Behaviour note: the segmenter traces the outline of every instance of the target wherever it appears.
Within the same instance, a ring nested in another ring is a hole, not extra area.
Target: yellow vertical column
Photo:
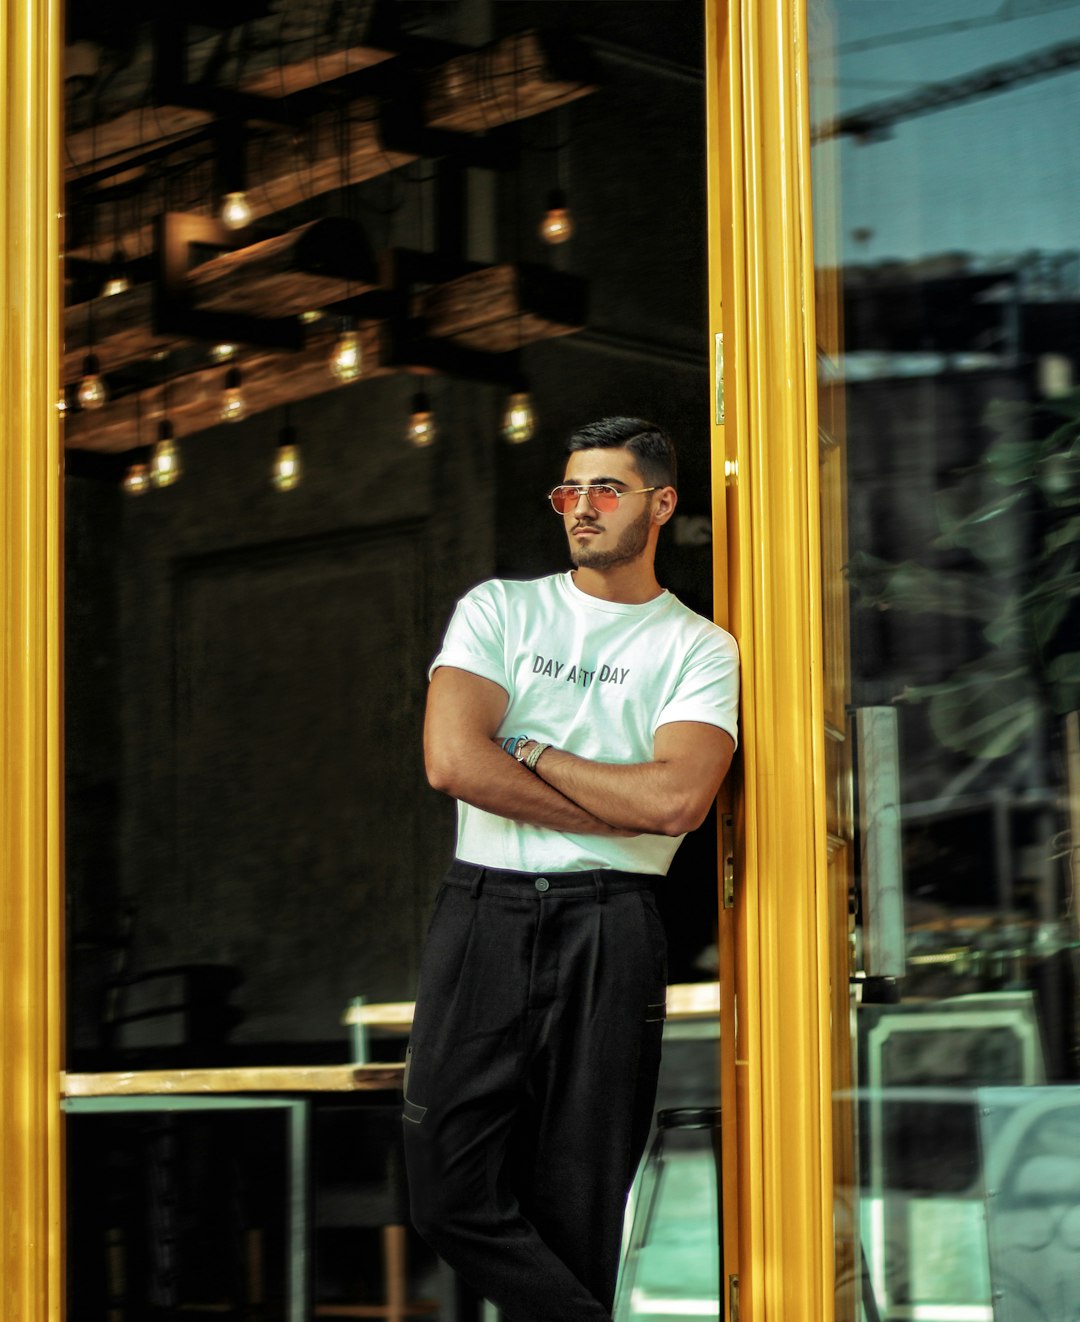
[[[726,1236],[725,1272],[737,1276],[741,1322],[808,1322],[833,1316],[833,1273],[828,884],[825,779],[818,431],[804,7],[800,0],[706,0],[710,176],[710,265],[712,330],[724,332],[724,424],[714,432],[714,472],[730,471],[726,492],[729,616],[743,653],[742,778],[736,806],[736,907],[724,915],[720,946],[729,962],[722,974],[726,1181],[735,1230]]]
[[[0,1192],[0,1317],[20,1322],[58,1322],[62,1315],[62,1159],[59,1102],[62,910],[61,855],[61,544],[59,392],[61,57],[62,9],[58,0],[0,0],[0,597]]]

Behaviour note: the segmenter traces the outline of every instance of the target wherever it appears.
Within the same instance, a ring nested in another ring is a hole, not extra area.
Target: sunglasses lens
[[[587,487],[589,504],[597,511],[610,513],[618,507],[618,494],[614,488],[604,485]],[[551,494],[551,501],[556,511],[564,515],[572,511],[577,506],[582,489],[571,485],[564,485],[555,488]]]

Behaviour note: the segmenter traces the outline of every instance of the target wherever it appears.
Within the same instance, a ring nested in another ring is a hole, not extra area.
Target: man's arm
[[[505,711],[509,697],[503,688],[492,681],[455,667],[439,666],[429,684],[424,731],[424,755],[428,780],[433,788],[486,811],[530,825],[579,834],[625,835],[637,832],[615,829],[541,780],[492,742]]]
[[[628,831],[676,836],[699,826],[706,816],[731,763],[735,747],[733,737],[716,726],[688,721],[665,724],[655,732],[652,762],[621,765],[590,761],[553,747],[544,751],[535,765],[535,772],[542,780],[585,809]]]

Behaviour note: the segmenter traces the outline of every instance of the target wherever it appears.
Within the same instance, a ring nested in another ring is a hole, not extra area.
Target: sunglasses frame
[[[592,509],[600,513],[610,513],[617,509],[619,500],[623,497],[634,494],[642,494],[660,490],[659,486],[622,491],[609,483],[594,483],[588,484],[562,483],[557,485],[548,493],[548,500],[557,515],[564,517],[571,511],[584,494]],[[598,490],[610,491],[616,496],[616,503],[609,509],[605,510],[594,502],[590,493]],[[564,510],[560,511],[555,503],[555,493],[562,490],[573,490],[577,492],[577,499]]]

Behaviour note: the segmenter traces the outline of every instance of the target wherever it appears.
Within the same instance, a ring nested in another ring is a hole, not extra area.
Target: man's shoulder
[[[673,619],[684,633],[688,643],[695,643],[713,650],[730,653],[738,657],[738,645],[734,637],[725,629],[714,621],[694,610],[672,594],[671,599],[672,603]]]
[[[552,574],[533,579],[490,578],[475,585],[463,595],[462,600],[486,601],[511,606],[521,603],[527,604],[555,594],[560,590],[560,583],[564,575]]]

